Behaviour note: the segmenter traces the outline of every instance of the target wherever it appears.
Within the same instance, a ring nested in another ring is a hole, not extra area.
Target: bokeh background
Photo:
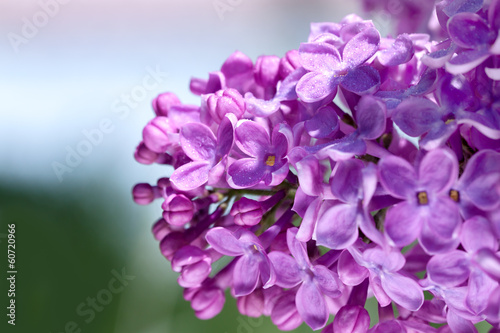
[[[142,127],[154,116],[149,103],[158,93],[173,91],[186,103],[197,103],[199,99],[188,92],[190,77],[206,77],[209,71],[218,70],[225,59],[237,49],[254,59],[261,54],[283,55],[307,39],[310,21],[338,21],[348,13],[359,12],[359,2],[338,0],[136,0],[1,0],[0,5],[0,309],[0,332],[96,332],[119,333],[202,332],[243,333],[276,331],[269,319],[248,319],[238,315],[234,300],[228,299],[222,315],[208,321],[197,320],[176,283],[176,275],[160,252],[150,230],[161,211],[159,203],[144,207],[133,204],[130,192],[136,182],[151,182],[170,173],[166,167],[140,165],[133,160],[133,150],[141,138]],[[16,288],[16,327],[7,325],[7,224],[16,224],[17,281]],[[111,295],[109,283],[118,274],[128,276],[119,292]],[[102,126],[108,130],[100,137],[94,135],[94,143],[85,147],[86,134]],[[91,302],[98,296],[107,303],[92,308]],[[71,155],[78,148],[88,151],[79,159]],[[143,81],[155,71],[157,81]],[[311,332],[303,324],[296,332]]]

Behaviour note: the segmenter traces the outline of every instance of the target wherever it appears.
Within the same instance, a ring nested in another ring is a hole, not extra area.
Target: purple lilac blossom
[[[219,69],[208,73],[207,79],[192,78],[189,89],[199,98],[199,105],[186,105],[172,92],[163,92],[152,101],[154,118],[145,125],[134,155],[138,163],[165,168],[165,176],[154,184],[138,183],[131,191],[136,204],[161,206],[163,213],[151,229],[163,255],[179,275],[178,282],[198,319],[211,319],[223,309],[226,290],[230,290],[242,315],[254,317],[267,316],[281,330],[293,330],[303,323],[321,332],[361,332],[453,333],[476,332],[475,324],[484,320],[492,326],[491,332],[500,332],[500,0],[395,1],[363,0],[366,10],[383,10],[395,19],[396,33],[380,37],[380,16],[375,13],[373,22],[352,13],[340,21],[312,23],[306,40],[281,56],[263,55],[253,60],[238,50],[229,56]],[[364,308],[369,297],[374,297],[378,306],[378,322]],[[228,264],[224,256],[234,257]]]

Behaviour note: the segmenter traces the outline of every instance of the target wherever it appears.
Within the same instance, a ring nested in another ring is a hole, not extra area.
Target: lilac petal
[[[263,250],[263,254],[261,251],[259,265],[259,270],[263,286],[263,288],[268,288],[274,285],[277,277],[276,272],[267,254]]]
[[[500,68],[485,68],[485,72],[490,79],[498,81],[499,79],[500,81]]]
[[[211,271],[211,265],[210,261],[204,260],[188,266],[183,269],[178,279],[179,286],[186,288],[190,288],[200,286],[203,282],[209,275]]]
[[[245,158],[237,161],[230,165],[227,172],[227,180],[231,187],[236,188],[245,188],[253,186],[257,184],[264,178],[265,174],[265,168],[262,162],[255,159]]]
[[[394,111],[392,117],[393,120],[402,131],[410,136],[417,137],[430,130],[436,122],[441,121],[442,116],[436,104],[425,98],[410,97],[402,102],[398,106]]]
[[[371,248],[364,251],[362,256],[365,261],[377,267],[381,267],[386,271],[393,272],[398,271],[403,267],[405,263],[405,259],[401,252],[397,250],[393,250],[389,251],[383,249],[379,247],[374,247],[376,248]]]
[[[421,212],[416,206],[408,202],[402,202],[391,207],[387,212],[385,223],[385,230],[387,235],[396,247],[402,247],[411,244],[417,237],[420,233],[422,223]]]
[[[417,183],[417,176],[413,167],[405,160],[396,156],[388,156],[380,159],[378,166],[378,171],[379,179],[384,188],[394,197],[404,199],[409,197],[415,195],[415,190]]]
[[[366,143],[362,140],[357,138],[356,132],[341,139],[334,141],[334,143],[329,145],[322,149],[317,153],[317,157],[321,159],[330,158],[334,161],[349,160],[355,155],[361,155],[365,154],[367,148]]]
[[[449,190],[451,186],[455,183],[458,177],[458,162],[455,155],[448,150],[442,149],[436,149],[428,153],[427,153],[420,164],[418,171],[419,175],[419,184],[424,188],[432,191],[438,193]]]
[[[210,319],[220,313],[224,305],[225,301],[225,297],[224,292],[220,289],[216,287],[213,287],[207,290],[201,290],[195,294],[191,302],[191,306],[195,312],[195,314],[198,318],[203,320]]]
[[[254,292],[246,296],[241,297],[237,298],[237,306],[240,313],[246,316],[255,318],[259,317],[263,314],[263,310],[265,305],[264,295],[262,289],[256,289]]]
[[[299,241],[304,242],[309,241],[312,237],[315,229],[318,216],[321,206],[323,201],[321,197],[316,197],[309,205],[303,216],[302,222],[299,227],[299,230],[296,236]],[[294,199],[297,200],[297,197]]]
[[[347,63],[350,68],[353,68],[362,64],[366,62],[370,58],[378,51],[380,40],[380,35],[376,28],[369,28],[364,30],[352,38],[345,46],[342,54],[343,62]]]
[[[468,220],[463,223],[461,231],[461,242],[465,250],[470,253],[473,253],[483,248],[488,248],[494,251],[498,250],[498,240],[494,235],[491,228],[489,221],[483,217],[479,216],[476,216]]]
[[[490,43],[492,38],[487,22],[478,15],[474,13],[459,13],[450,18],[447,24],[448,31],[451,38],[458,46],[465,48],[476,48]]]
[[[275,100],[265,100],[254,97],[254,96],[251,92],[247,92],[245,95],[246,109],[248,112],[257,117],[268,117],[276,112],[280,109],[281,103]]]
[[[291,101],[297,99],[296,87],[298,82],[307,72],[303,67],[299,67],[286,77],[280,84],[275,96],[274,100],[279,101]]]
[[[272,135],[272,139],[273,153],[278,157],[284,158],[289,150],[293,147],[293,134],[291,129],[288,125],[284,123],[280,123],[273,128]]]
[[[447,311],[447,322],[453,333],[477,333],[477,329],[474,326],[470,320],[467,320],[460,316],[452,310]]]
[[[358,305],[344,305],[335,316],[333,324],[333,332],[338,333],[364,333],[368,331],[370,324],[370,317],[367,310],[365,310],[362,306]]]
[[[281,330],[286,331],[294,330],[295,329],[302,324],[303,320],[297,311],[296,304],[295,300],[296,296],[295,292],[288,291],[276,301],[276,303],[272,310],[271,317],[272,322]]]
[[[433,150],[440,147],[443,147],[449,139],[455,132],[457,129],[457,122],[453,121],[453,122],[447,124],[442,121],[437,121],[427,134],[424,134],[419,143],[420,147],[427,150]]]
[[[429,68],[436,69],[441,68],[451,59],[454,54],[454,52],[455,48],[451,47],[450,48],[438,50],[431,53],[427,54],[422,57],[422,63],[429,67]]]
[[[343,204],[334,206],[326,211],[324,213],[319,219],[316,229],[316,240],[318,245],[325,246],[331,249],[344,249],[353,244],[358,237],[357,220],[357,207]]]
[[[331,95],[335,95],[340,78],[338,78],[331,76],[326,76],[323,74],[315,72],[311,72],[304,75],[299,81],[296,87],[296,91],[299,98],[304,102],[308,103],[312,103],[320,101]]]
[[[240,242],[231,232],[226,229],[222,227],[215,227],[208,231],[205,237],[208,243],[218,252],[224,255],[233,256],[239,256],[244,253]]]
[[[216,147],[216,138],[210,128],[203,124],[199,123],[188,123],[181,128],[180,135],[180,142],[184,151],[188,157],[195,161],[209,161],[214,158]]]
[[[377,90],[380,85],[381,81],[379,72],[375,68],[368,66],[361,66],[351,70],[344,77],[341,83],[342,87],[350,91],[360,95],[365,94],[369,94],[373,93]]]
[[[338,162],[332,173],[331,185],[332,195],[346,203],[357,204],[359,199],[362,199],[363,195],[362,191],[363,181],[363,177],[362,170],[364,169],[364,165],[362,161],[355,159],[346,160]]]
[[[202,161],[196,161],[185,164],[177,168],[173,173],[170,180],[176,188],[182,191],[187,191],[192,190],[198,187],[203,185],[207,182],[209,177],[209,173],[211,166],[208,161]]]
[[[338,277],[336,274],[326,267],[321,265],[315,265],[314,268],[314,279],[323,294],[332,298],[336,298],[340,296],[341,292],[339,288],[339,284]]]
[[[300,268],[309,268],[311,265],[308,255],[305,243],[298,240],[296,237],[298,230],[297,228],[291,228],[287,230],[287,244],[291,254],[295,259]]]
[[[271,173],[267,173],[264,178],[264,183],[268,186],[276,186],[282,183],[285,179],[289,172],[289,168],[288,164],[285,159],[284,161],[285,163],[278,169],[273,170]]]
[[[216,153],[217,161],[221,157],[229,154],[233,146],[234,142],[234,127],[237,120],[233,114],[227,114],[222,120],[219,126],[217,133],[217,144]]]
[[[285,288],[291,288],[297,285],[301,282],[301,271],[295,260],[291,257],[283,252],[273,251],[268,256],[276,272],[276,285]]]
[[[476,179],[478,175],[493,173],[500,173],[500,153],[489,150],[482,150],[473,155],[468,162],[465,170],[460,179],[461,186],[467,186],[471,183]]]
[[[427,265],[427,272],[429,279],[441,286],[446,287],[454,287],[459,285],[467,280],[470,272],[469,265],[469,260],[467,255],[465,252],[456,250],[448,253],[435,255],[431,258]]]
[[[338,271],[340,280],[347,286],[356,286],[362,283],[369,274],[369,272],[366,268],[359,265],[348,251],[344,250],[340,256],[338,262]]]
[[[398,36],[391,47],[387,49],[380,52],[378,58],[381,64],[385,66],[397,66],[405,63],[411,60],[414,53],[413,42],[407,34],[403,34]]]
[[[390,305],[392,301],[392,300],[387,294],[382,286],[382,284],[380,276],[371,272],[370,273],[369,279],[370,287],[376,299],[381,307],[386,307]]]
[[[325,106],[320,108],[312,118],[308,119],[305,123],[305,128],[308,133],[311,137],[318,138],[326,138],[334,134],[338,131],[339,127],[339,120],[337,115],[334,109],[330,106]]]
[[[177,128],[182,128],[185,124],[192,123],[200,123],[200,110],[199,106],[191,105],[175,105],[170,108],[168,118],[172,124]]]
[[[445,1],[443,11],[448,17],[451,17],[458,13],[467,12],[473,13],[477,12],[481,8],[483,4],[483,0],[457,0],[453,1]]]
[[[478,269],[474,269],[471,273],[469,280],[468,289],[466,300],[466,305],[474,314],[478,315],[482,313],[486,308],[488,304],[488,300],[490,296],[494,290],[498,285],[498,283],[489,277],[485,273]]]
[[[292,209],[294,211],[301,217],[304,218],[305,215],[307,210],[309,209],[312,202],[317,200],[317,197],[305,194],[301,186],[299,186],[295,195],[294,202]]]
[[[296,303],[297,309],[302,318],[311,329],[316,330],[325,326],[329,316],[328,310],[323,296],[315,283],[311,281],[303,283],[299,289],[296,296]]]
[[[322,191],[322,186],[323,182],[321,172],[321,167],[317,158],[312,155],[309,155],[296,163],[297,174],[302,191],[307,195],[311,196],[315,196],[319,195]]]
[[[476,264],[486,273],[491,277],[495,279],[500,282],[500,257],[493,251],[487,248],[483,248],[474,255],[473,259]]]
[[[237,262],[234,268],[233,275],[233,284],[235,295],[236,297],[243,296],[247,295],[254,291],[259,281],[259,264],[256,259],[256,256],[247,254],[240,257]]]
[[[207,257],[207,254],[201,249],[195,246],[188,245],[183,247],[176,252],[171,262],[173,271],[177,272],[181,271],[183,266],[191,265],[197,262],[201,261]]]
[[[237,146],[246,154],[253,157],[257,157],[262,155],[268,145],[269,147],[270,139],[269,135],[267,132],[262,126],[255,122],[248,120],[240,120],[235,130],[235,137]]]
[[[456,248],[459,243],[458,235],[460,226],[460,217],[457,204],[447,197],[439,197],[437,202],[430,207],[429,206],[430,215],[425,217],[421,232],[419,239],[421,246],[425,249],[427,253],[433,254],[438,253],[444,253]]]
[[[381,322],[368,331],[370,333],[389,333],[387,332],[396,333],[405,333],[409,332],[407,330],[402,323],[404,323],[397,320],[391,320],[389,321]],[[427,326],[427,330],[424,332],[426,333],[435,332],[430,329],[433,329]],[[406,321],[403,322],[406,323]]]
[[[490,55],[487,48],[481,48],[477,49],[464,51],[460,53],[447,62],[445,67],[447,72],[455,75],[462,74],[466,73],[475,68],[485,61]]]
[[[306,70],[321,73],[328,75],[338,69],[341,63],[340,55],[336,48],[331,45],[324,43],[302,43],[299,48],[301,64]]]
[[[358,128],[359,136],[364,139],[368,140],[372,140],[377,138],[385,132],[386,124],[386,108],[384,103],[371,96],[367,95],[362,97],[357,106],[355,117]]]
[[[212,167],[208,173],[208,180],[207,184],[212,186],[217,184],[225,175],[228,157],[226,156],[224,157],[223,157],[219,163]]]
[[[492,210],[496,208],[500,205],[500,172],[494,173],[484,174],[479,176],[466,187],[466,191],[469,198],[474,205],[482,210],[487,211]]]
[[[394,302],[408,310],[413,311],[417,311],[422,305],[424,301],[424,295],[422,289],[417,282],[411,279],[396,273],[397,274],[385,274],[381,276],[381,280],[382,286],[387,294]]]
[[[488,20],[491,26],[494,31],[498,31],[500,28],[500,1],[496,0],[492,0],[490,4],[490,6],[488,10]],[[479,3],[479,0],[475,0],[478,1]]]

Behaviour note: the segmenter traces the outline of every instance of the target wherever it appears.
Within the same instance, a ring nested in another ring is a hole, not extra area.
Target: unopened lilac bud
[[[194,205],[192,201],[184,195],[180,194],[173,194],[168,196],[162,205],[164,211],[163,216],[168,223],[172,225],[178,226],[182,226],[191,221],[193,217],[194,213]]]
[[[275,88],[279,80],[280,57],[274,56],[261,56],[257,58],[257,60],[254,69],[254,76],[256,83],[265,88]]]
[[[169,135],[170,134],[175,132],[174,128],[171,125],[167,117],[159,116],[150,121],[144,128],[143,133],[143,140],[146,147],[152,151],[157,153],[161,153],[165,152],[167,148],[171,145],[171,141]]]
[[[154,201],[155,197],[155,191],[153,187],[149,184],[145,183],[140,183],[135,185],[132,191],[133,197],[133,199],[137,204],[142,205],[147,205]]]
[[[238,119],[242,117],[245,111],[245,101],[242,95],[235,89],[231,89],[220,90],[215,93],[210,95],[207,99],[207,104],[208,110],[215,122],[220,123],[226,114],[230,113],[235,114]]]
[[[281,58],[279,68],[279,74],[281,79],[285,78],[298,68],[301,67],[300,60],[300,55],[298,51],[299,50],[292,50],[287,52],[283,58]]]
[[[347,305],[342,307],[336,315],[333,324],[333,332],[338,333],[363,333],[368,331],[370,324],[370,318],[368,312],[362,306],[358,305]]]
[[[282,296],[278,299],[272,311],[271,315],[271,319],[274,324],[281,330],[286,331],[292,330],[296,328],[301,325],[303,321],[297,309],[295,302],[295,292],[289,290]]]
[[[237,300],[237,306],[241,314],[251,317],[259,317],[263,314],[264,306],[264,295],[262,289],[257,289],[249,295],[238,297]]]
[[[262,203],[245,197],[242,197],[241,199],[234,203],[230,213],[234,218],[234,223],[238,225],[245,226],[250,226],[257,225],[261,220],[265,212],[262,207]]]
[[[188,243],[185,239],[183,232],[175,231],[168,234],[161,240],[160,245],[160,250],[165,257],[169,260],[173,260],[172,259],[174,255],[177,251]]]
[[[171,226],[162,218],[161,218],[154,224],[152,228],[152,232],[156,240],[160,241],[171,232],[172,232]]]
[[[147,148],[143,141],[137,147],[135,153],[134,152],[134,157],[139,163],[149,165],[149,164],[153,164],[157,159],[159,155],[158,153],[154,152]]]
[[[179,99],[175,94],[168,92],[159,95],[153,100],[152,105],[156,115],[159,116],[168,116],[168,112],[170,108],[174,105],[180,105],[181,103]]]
[[[172,260],[172,269],[177,272],[181,273],[178,279],[179,285],[185,288],[191,288],[200,286],[209,275],[211,271],[211,265],[212,261],[210,255],[196,246],[189,245],[183,247],[176,252]]]
[[[214,317],[221,312],[225,302],[225,298],[224,291],[219,288],[214,286],[204,287],[198,289],[195,293],[191,295],[191,305],[194,311],[196,316],[200,319],[209,319]]]

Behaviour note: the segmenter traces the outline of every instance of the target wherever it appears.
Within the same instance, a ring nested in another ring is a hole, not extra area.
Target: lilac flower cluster
[[[200,105],[184,105],[172,92],[159,95],[153,102],[155,117],[144,127],[143,138],[134,155],[138,163],[171,165],[175,169],[169,178],[159,179],[156,185],[138,184],[133,189],[134,200],[140,205],[162,199],[163,217],[152,227],[162,253],[179,273],[178,281],[198,318],[214,318],[224,307],[225,290],[229,289],[243,315],[255,317],[267,315],[280,330],[292,330],[304,322],[314,330],[325,332],[475,332],[474,323],[486,320],[493,326],[492,332],[500,332],[500,1],[443,0],[434,9],[444,39],[436,43],[426,34],[405,34],[382,38],[372,22],[351,14],[338,23],[313,23],[308,41],[281,57],[263,55],[254,62],[241,52],[232,53],[219,70],[209,73],[208,79],[191,79],[190,91],[200,97]],[[374,295],[379,305],[378,324],[371,328],[365,301]]]

